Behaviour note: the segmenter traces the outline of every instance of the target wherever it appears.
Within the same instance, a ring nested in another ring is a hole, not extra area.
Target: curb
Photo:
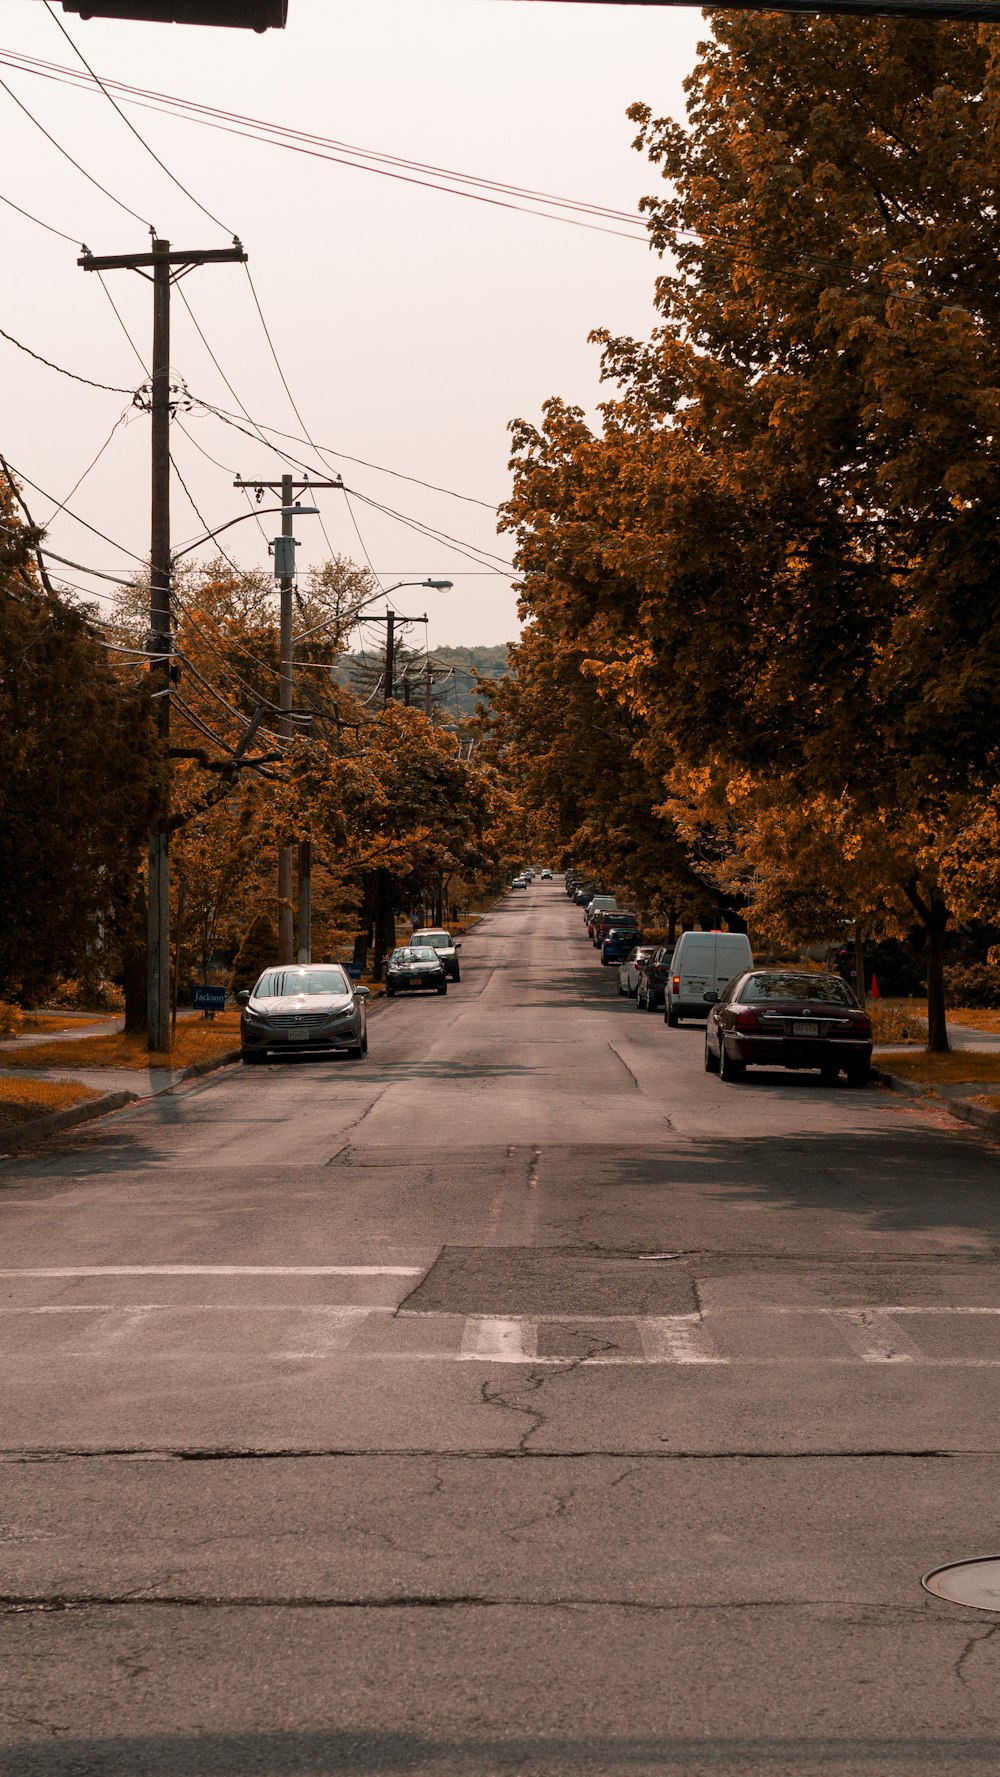
[[[190,1065],[178,1073],[177,1078],[157,1092],[145,1095],[127,1090],[109,1093],[59,1112],[52,1112],[0,1132],[0,1155],[32,1145],[62,1131],[117,1111],[131,1103],[150,1102],[188,1080],[209,1074],[240,1059],[241,1051],[236,1049]]]
[[[107,1094],[61,1111],[52,1112],[19,1125],[0,1131],[0,1147],[5,1152],[33,1145],[51,1135],[118,1110],[139,1099],[139,1094],[125,1090]]]
[[[1000,1134],[1000,1111],[994,1111],[967,1100],[959,1099],[944,1100],[934,1097],[933,1101],[936,1107],[943,1108],[955,1118],[995,1134]],[[916,1082],[902,1079],[874,1066],[871,1073],[877,1083],[900,1095],[922,1098],[933,1090]]]

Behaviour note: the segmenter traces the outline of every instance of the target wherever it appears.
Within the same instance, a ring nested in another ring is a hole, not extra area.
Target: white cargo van
[[[732,932],[687,930],[682,932],[676,944],[666,985],[664,1019],[669,1026],[676,1027],[682,1017],[707,1018],[709,1009],[723,987],[737,975],[753,967],[752,951],[746,934]]]

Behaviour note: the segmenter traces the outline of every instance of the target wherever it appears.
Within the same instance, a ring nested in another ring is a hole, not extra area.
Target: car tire
[[[396,990],[395,987],[387,984],[385,989],[386,997],[395,997]]]
[[[617,987],[617,992],[620,997],[625,997],[627,992],[626,988],[623,987],[619,976]]]
[[[267,1058],[267,1051],[255,1051],[243,1049],[241,1052],[241,1060],[244,1065],[259,1065],[265,1062]]]
[[[665,1005],[664,1016],[665,1021],[670,1028],[677,1028],[680,1022],[680,1018],[679,1014],[667,1005]]]
[[[847,1083],[850,1088],[864,1088],[869,1085],[871,1076],[871,1066],[869,1061],[850,1063],[847,1069]]]
[[[461,978],[460,969],[456,967],[452,978],[456,984],[460,982]]]
[[[839,1067],[831,1063],[826,1063],[820,1067],[820,1077],[821,1083],[825,1086],[832,1086],[836,1084],[839,1073]]]
[[[704,1068],[707,1073],[717,1074],[720,1069],[720,1061],[718,1056],[712,1050],[709,1043],[707,1030],[706,1029],[704,1056]]]
[[[732,1083],[744,1079],[746,1069],[745,1064],[737,1061],[730,1056],[726,1048],[724,1035],[720,1032],[719,1074],[722,1080],[728,1083]]]
[[[364,1058],[366,1051],[364,1046],[359,1043],[348,1048],[345,1052],[348,1058],[354,1060],[360,1060]]]
[[[446,995],[448,990],[448,984],[446,980],[438,986],[436,990],[439,995]]]

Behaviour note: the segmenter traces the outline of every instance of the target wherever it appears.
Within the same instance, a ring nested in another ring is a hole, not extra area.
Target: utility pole
[[[427,719],[431,721],[433,712],[433,668],[429,655],[425,664],[424,709]]]
[[[124,269],[137,271],[153,284],[153,320],[151,408],[151,459],[150,629],[149,638],[151,696],[157,700],[157,730],[165,760],[169,743],[171,672],[170,444],[171,394],[169,373],[171,284],[195,267],[211,263],[245,262],[248,256],[237,239],[230,249],[171,253],[169,242],[154,236],[148,253],[98,257],[86,252],[77,261],[87,272]],[[169,780],[163,803],[149,842],[147,900],[147,1049],[169,1052],[171,1033],[169,846]]]
[[[384,661],[383,706],[385,708],[394,695],[394,637],[395,613],[390,611],[385,615],[386,629],[386,641]]]
[[[235,479],[234,487],[255,490],[259,499],[265,489],[281,491],[281,539],[274,542],[275,572],[280,591],[279,640],[279,735],[289,741],[294,733],[293,703],[294,682],[293,599],[295,564],[294,518],[317,510],[294,505],[296,492],[342,488],[341,478],[324,481],[297,481],[287,473],[279,481]],[[295,962],[293,894],[294,848],[286,844],[278,846],[277,866],[278,932],[278,962],[286,965]],[[311,960],[311,846],[305,841],[299,848],[299,962]],[[303,863],[305,868],[305,889],[303,893]]]

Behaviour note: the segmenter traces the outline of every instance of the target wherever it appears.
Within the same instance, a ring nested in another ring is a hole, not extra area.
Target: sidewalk
[[[996,1068],[983,1067],[984,1058],[1000,1055],[1000,1034],[971,1026],[948,1023],[948,1034],[952,1055],[967,1057],[967,1066],[958,1063],[964,1079],[933,1079],[933,1058],[928,1057],[927,1078],[903,1076],[892,1071],[894,1059],[905,1055],[916,1058],[925,1053],[918,1044],[877,1044],[873,1052],[873,1067],[876,1079],[891,1090],[908,1096],[937,1098],[957,1119],[972,1123],[995,1134],[1000,1134],[1000,1111],[974,1101],[983,1096],[1000,1097],[1000,1083]]]

